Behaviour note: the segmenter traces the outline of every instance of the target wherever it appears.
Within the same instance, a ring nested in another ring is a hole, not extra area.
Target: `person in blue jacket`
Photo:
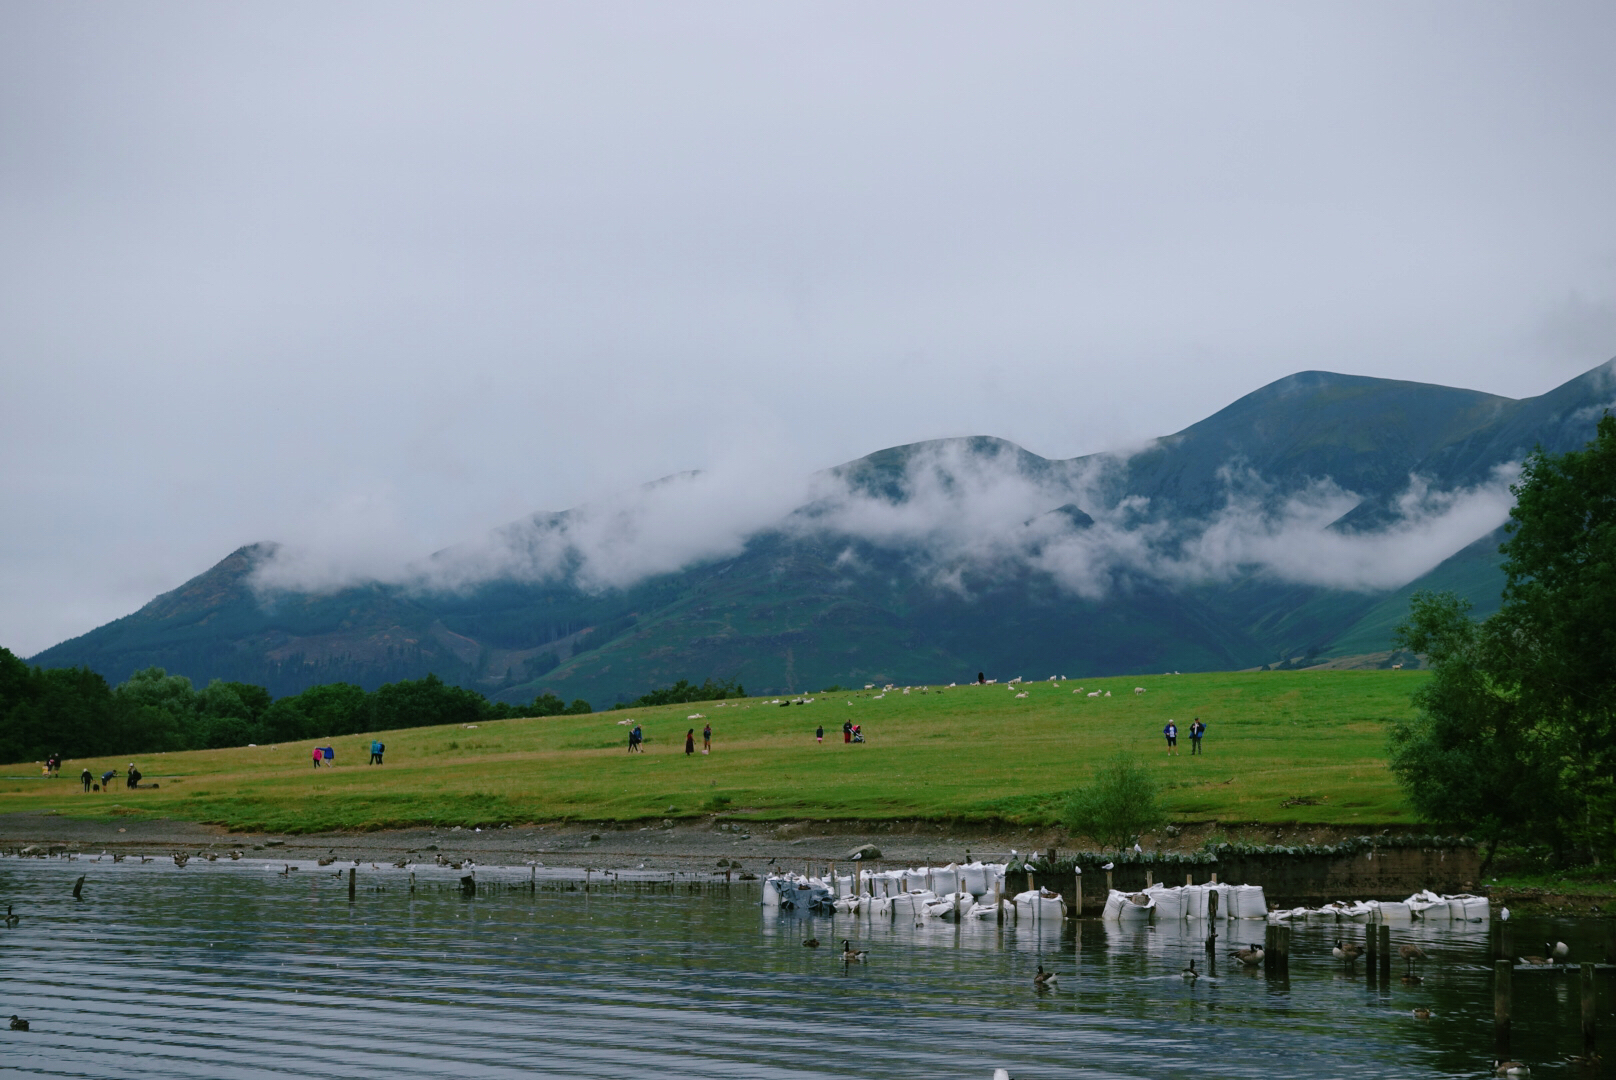
[[[1176,750],[1178,730],[1175,721],[1169,720],[1163,730],[1166,740],[1169,755],[1176,755]]]

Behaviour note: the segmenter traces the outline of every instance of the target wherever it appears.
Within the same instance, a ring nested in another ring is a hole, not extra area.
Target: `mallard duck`
[[[1181,972],[1181,976],[1185,980],[1192,983],[1199,978],[1199,974],[1195,968],[1195,962],[1192,958]]]
[[[1231,950],[1229,954],[1247,967],[1254,967],[1262,963],[1265,956],[1265,950],[1258,946],[1250,946],[1245,949]]]
[[[1053,972],[1046,972],[1039,963],[1036,973],[1033,978],[1033,983],[1035,987],[1044,988],[1052,988],[1058,985],[1058,975]]]
[[[869,954],[868,950],[854,950],[851,948],[850,939],[844,939],[843,945],[842,960],[850,962],[862,962],[867,958]]]
[[[1513,1077],[1524,1077],[1530,1075],[1530,1068],[1523,1063],[1516,1061],[1501,1061],[1494,1062],[1494,1074],[1498,1076]]]
[[[1412,1010],[1412,1017],[1418,1020],[1427,1020],[1431,1018],[1432,1014],[1429,1008],[1417,1007]]]
[[[1345,943],[1338,938],[1332,950],[1332,956],[1351,964],[1363,953],[1363,947],[1355,943]]]
[[[10,1018],[9,1026],[12,1031],[30,1031],[30,1021],[18,1017],[14,1013]]]
[[[802,945],[807,948],[818,948],[820,944],[816,937],[812,937],[803,941]]]

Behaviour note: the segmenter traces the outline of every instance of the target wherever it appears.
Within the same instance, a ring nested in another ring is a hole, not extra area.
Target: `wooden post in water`
[[[1288,965],[1291,938],[1291,926],[1282,924],[1276,927],[1276,947],[1277,951],[1276,968],[1276,973],[1285,979],[1289,974]]]
[[[1187,873],[1185,880],[1185,886],[1188,887],[1193,885],[1193,873]]]
[[[1109,900],[1109,893],[1114,890],[1113,877],[1113,870],[1106,870],[1107,899]]]
[[[1216,922],[1218,914],[1219,900],[1218,893],[1214,891],[1207,894],[1207,920],[1209,932],[1206,942],[1206,953],[1215,955],[1216,949],[1217,927]]]
[[[1582,969],[1582,1053],[1586,1056],[1592,1056],[1593,1052],[1593,964],[1583,964]]]
[[[1495,1057],[1501,1062],[1510,1058],[1510,1031],[1512,1006],[1511,979],[1513,964],[1511,960],[1496,960],[1494,966],[1495,977],[1494,998]]]
[[[348,876],[348,898],[351,903],[356,899],[356,868],[350,866]]]
[[[1035,888],[1033,871],[1029,870],[1027,872],[1027,885],[1028,891],[1033,891]]]
[[[1379,981],[1384,985],[1390,985],[1392,964],[1391,951],[1390,926],[1382,922],[1379,927]]]
[[[1075,905],[1073,909],[1073,917],[1079,920],[1082,916],[1083,902],[1083,881],[1081,868],[1079,866],[1075,871]]]
[[[1365,947],[1366,973],[1368,981],[1373,984],[1376,978],[1378,963],[1378,952],[1376,927],[1372,925],[1367,925],[1365,931]]]
[[[82,901],[82,890],[86,877],[82,875],[77,878],[73,888],[73,896],[75,900]]]
[[[1265,926],[1263,949],[1263,966],[1265,974],[1272,974],[1276,971],[1278,962],[1278,926],[1269,921]]]

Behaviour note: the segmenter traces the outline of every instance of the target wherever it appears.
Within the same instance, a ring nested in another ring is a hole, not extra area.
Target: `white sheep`
[[[1137,695],[1141,695],[1146,692],[1145,688],[1141,687],[1135,687],[1133,692]]]
[[[1096,698],[1101,696],[1101,692],[1097,691],[1087,693],[1087,698]]]
[[[1112,696],[1110,691],[1108,690],[1104,692],[1104,697],[1108,698]]]
[[[1016,698],[1025,698],[1029,696],[1027,692],[1023,691],[1015,695]]]

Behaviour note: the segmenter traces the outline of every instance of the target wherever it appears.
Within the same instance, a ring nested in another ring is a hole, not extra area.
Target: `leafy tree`
[[[1470,620],[1467,608],[1451,595],[1418,594],[1397,636],[1400,646],[1428,654],[1434,676],[1416,695],[1417,719],[1392,730],[1393,767],[1422,816],[1477,828],[1495,848],[1500,839],[1548,845],[1562,861],[1575,850],[1596,860],[1616,847],[1616,618],[1616,419],[1606,414],[1586,448],[1558,455],[1535,452],[1512,490],[1517,499],[1501,552],[1506,556],[1503,607],[1481,625]]]
[[[647,707],[731,698],[741,698],[746,696],[744,687],[733,679],[717,683],[709,677],[699,686],[682,679],[669,687],[651,691],[633,701],[614,706],[618,708]]]
[[[308,688],[292,699],[295,709],[305,720],[301,733],[295,738],[320,738],[328,736],[352,734],[385,726],[372,723],[371,699],[361,687],[348,683],[331,683]]]
[[[198,722],[197,695],[189,679],[179,675],[169,675],[162,667],[151,667],[136,672],[113,692],[120,703],[132,712],[132,727],[143,735],[141,749],[148,752],[186,749],[203,743]]]
[[[1071,833],[1092,838],[1104,847],[1119,850],[1137,841],[1139,837],[1163,824],[1167,818],[1160,804],[1157,784],[1147,768],[1131,755],[1122,754],[1099,766],[1089,784],[1073,793],[1064,808],[1063,822]]]

